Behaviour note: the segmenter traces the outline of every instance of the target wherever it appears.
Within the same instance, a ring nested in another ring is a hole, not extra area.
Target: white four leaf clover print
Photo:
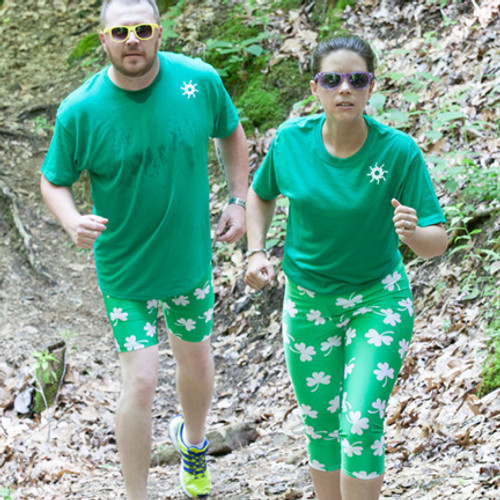
[[[399,343],[400,348],[398,351],[399,354],[402,360],[404,358],[409,349],[410,345],[409,341],[402,339]]]
[[[345,309],[351,308],[356,306],[358,303],[362,302],[363,296],[359,294],[357,296],[353,293],[348,299],[342,298],[337,298],[336,304],[337,306],[341,306]]]
[[[352,425],[351,429],[351,433],[359,435],[363,435],[363,431],[369,429],[369,419],[362,416],[360,411],[352,411],[348,413],[347,419]]]
[[[174,323],[178,326],[182,326],[188,331],[194,330],[196,327],[196,322],[192,319],[188,319],[182,318],[178,320]]]
[[[189,305],[190,302],[188,297],[183,295],[177,297],[172,299],[172,301],[175,305],[179,306],[180,305],[185,306]]]
[[[354,443],[351,445],[347,439],[342,440],[342,447],[344,452],[347,456],[352,457],[355,455],[359,456],[362,454],[363,450],[361,441]]]
[[[311,410],[313,409],[309,406],[304,404],[301,405],[301,410],[302,414],[304,417],[307,416],[311,418],[316,419],[318,414],[319,413],[315,410]]]
[[[330,405],[327,409],[330,413],[334,413],[339,409],[340,405],[340,397],[338,394],[334,399],[329,401],[329,405]]]
[[[355,358],[352,358],[349,362],[345,364],[344,375],[344,379],[346,379],[353,371],[355,367],[355,362],[354,364]]]
[[[373,373],[374,373],[379,381],[384,381],[383,387],[385,387],[389,378],[394,380],[394,369],[390,367],[388,363],[378,363],[377,365],[378,369],[375,369]]]
[[[149,337],[154,337],[154,336],[156,333],[156,324],[152,324],[149,322],[147,322],[144,328],[145,332],[146,330],[146,335]]]
[[[326,320],[321,316],[321,312],[320,311],[311,309],[309,313],[306,314],[306,317],[309,322],[313,322],[316,326],[325,324]]]
[[[317,354],[313,346],[307,346],[303,343],[297,344],[297,342],[294,346],[296,350],[295,352],[301,353],[300,354],[300,361],[303,362],[307,361],[311,361],[313,356]]]
[[[392,342],[394,338],[387,334],[394,332],[388,332],[378,333],[375,329],[371,328],[364,336],[369,339],[368,343],[376,346],[381,348],[382,344],[389,346]]]
[[[139,350],[144,348],[143,342],[146,342],[144,341],[139,341],[137,340],[135,335],[126,338],[126,341],[124,345],[127,350],[128,351],[132,351]]]
[[[362,294],[354,292],[348,296],[337,298],[335,305],[347,311],[335,321],[323,310],[310,308],[308,312],[300,310],[297,304],[288,297],[285,301],[283,315],[292,318],[302,317],[312,326],[311,335],[315,327],[322,328],[335,325],[345,333],[326,337],[320,344],[320,353],[317,345],[308,345],[307,337],[303,337],[305,342],[295,340],[285,320],[283,327],[284,342],[303,364],[331,355],[336,349],[351,345],[357,336],[376,349],[381,349],[382,356],[387,347],[397,348],[400,359],[405,358],[410,346],[410,341],[398,337],[396,326],[415,314],[412,298],[399,299],[396,307],[384,307],[368,304]],[[370,444],[354,438],[369,432],[376,419],[384,419],[387,408],[387,401],[380,398],[370,401],[371,409],[366,409],[366,415],[352,407],[348,400],[347,392],[343,392],[342,395],[318,400],[310,400],[313,404],[301,404],[300,408],[305,424],[306,434],[309,440],[338,440],[345,454],[350,457],[359,456],[365,453],[375,456],[383,456],[385,447],[384,436],[380,437]],[[328,370],[322,371],[318,365],[317,371],[311,370],[304,378],[310,393],[325,394],[334,381]],[[325,410],[331,414],[339,414],[350,426],[350,438],[340,440],[339,430],[331,431],[318,429],[321,422],[320,416]],[[370,368],[372,376],[384,388],[397,376],[391,362],[385,362],[383,356],[375,367]],[[377,327],[362,331],[348,325],[355,316],[373,314],[381,317]],[[381,282],[384,288],[390,292],[400,292],[404,286],[402,274],[396,271],[387,275]],[[353,357],[344,363],[344,381],[354,374],[360,361]],[[357,478],[369,479],[380,475],[372,469],[353,473]],[[324,470],[325,465],[313,459],[310,463],[311,467]],[[313,293],[299,287],[299,294],[314,297]]]
[[[210,282],[209,284],[208,280],[202,288],[197,288],[194,293],[195,297],[199,300],[202,300],[209,294],[210,290]]]
[[[315,469],[321,470],[325,470],[325,465],[320,463],[320,462],[316,460],[312,460],[311,462],[310,460],[310,466]]]
[[[127,321],[128,317],[128,313],[124,312],[122,308],[113,308],[113,310],[110,314],[110,320],[113,324],[115,326],[117,325],[118,321]]]
[[[283,309],[283,314],[287,314],[286,313],[290,315],[290,317],[294,318],[298,312],[298,311],[295,304],[291,299],[287,299],[284,304]]]
[[[370,448],[374,450],[373,453],[376,456],[382,456],[383,454],[385,442],[384,436],[382,436],[380,440],[376,440],[374,444]]]
[[[342,340],[340,336],[335,336],[333,337],[329,337],[326,342],[322,342],[321,347],[321,351],[326,352],[324,356],[328,356],[332,351],[334,347],[340,347],[342,344]]]
[[[154,299],[155,300],[148,300],[147,303],[147,307],[149,314],[151,314],[157,309],[159,305],[159,301]]]
[[[307,294],[309,297],[313,298],[315,297],[315,293],[305,289],[306,288],[300,287],[302,286],[297,286],[300,296],[301,295]]]
[[[397,284],[398,291],[399,289],[400,291],[400,287],[398,283],[402,278],[401,274],[397,271],[395,271],[392,275],[390,274],[385,277],[382,281],[382,282],[385,286],[384,288],[391,292],[395,290]]]
[[[379,413],[380,418],[383,419],[384,417],[385,412],[386,408],[386,401],[382,401],[382,400],[378,398],[375,402],[372,403],[372,408],[373,406],[374,410],[370,410],[367,412],[372,414],[376,413]]]
[[[210,308],[205,312],[204,311],[203,316],[200,316],[199,319],[204,319],[206,323],[210,322],[212,320],[214,312],[214,308]]]
[[[307,379],[306,379],[308,387],[313,387],[310,392],[315,392],[320,386],[321,385],[329,385],[331,380],[331,376],[327,375],[323,372],[313,372],[312,377],[307,377]]]

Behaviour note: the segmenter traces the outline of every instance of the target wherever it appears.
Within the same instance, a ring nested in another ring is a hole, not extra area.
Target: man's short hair
[[[112,3],[119,3],[130,6],[132,5],[145,4],[149,4],[152,9],[154,14],[155,20],[159,25],[160,21],[160,16],[159,12],[158,7],[155,0],[103,0],[100,17],[101,26],[105,28],[107,10]]]

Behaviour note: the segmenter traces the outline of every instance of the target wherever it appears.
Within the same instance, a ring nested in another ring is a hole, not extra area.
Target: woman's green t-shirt
[[[394,209],[390,201],[395,198],[403,204],[414,208],[418,215],[418,225],[423,226],[446,222],[421,153],[414,141],[407,134],[379,123],[371,117],[364,116],[369,130],[366,141],[360,150],[349,158],[335,158],[327,151],[323,143],[321,131],[325,118],[324,113],[291,120],[281,125],[262,164],[254,175],[253,188],[262,199],[271,200],[281,194],[289,199],[289,209],[283,266],[285,273],[296,283],[307,289],[320,293],[335,293],[349,290],[356,286],[370,283],[384,276],[395,268],[402,257],[398,249],[399,241],[392,221]]]

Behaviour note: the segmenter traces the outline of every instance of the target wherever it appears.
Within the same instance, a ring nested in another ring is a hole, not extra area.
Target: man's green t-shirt
[[[295,283],[317,293],[341,293],[360,285],[368,284],[385,276],[395,268],[402,257],[398,249],[398,238],[392,221],[394,209],[391,203],[392,197],[417,211],[419,227],[446,222],[421,153],[414,141],[407,134],[384,125],[365,115],[369,131],[365,143],[357,153],[348,158],[334,158],[325,148],[320,132],[326,115],[320,114],[290,120],[281,125],[262,164],[254,175],[253,189],[262,199],[271,200],[281,194],[289,199],[289,209],[283,266],[284,271]]]
[[[71,186],[85,169],[89,172],[95,214],[109,219],[107,228],[97,240],[94,248],[98,282],[103,293],[119,298],[143,300],[173,296],[195,287],[211,263],[211,248],[207,156],[210,137],[227,137],[235,130],[239,120],[237,112],[216,71],[204,62],[181,55],[161,52],[159,56],[160,69],[156,79],[149,87],[139,91],[127,91],[118,87],[109,80],[106,67],[68,96],[59,107],[54,135],[42,169],[46,178],[56,185]]]

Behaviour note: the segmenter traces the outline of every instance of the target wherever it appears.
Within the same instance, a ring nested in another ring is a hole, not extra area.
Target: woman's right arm
[[[106,228],[107,219],[93,214],[87,215],[81,215],[76,207],[70,187],[55,185],[42,174],[41,181],[41,190],[44,201],[50,211],[57,219],[76,245],[82,248],[91,249],[97,238]]]
[[[265,200],[259,197],[255,192],[251,186],[248,193],[246,210],[248,250],[251,254],[248,258],[248,266],[245,280],[246,284],[258,291],[273,280],[274,276],[274,270],[272,264],[268,259],[265,251],[260,251],[252,253],[253,250],[265,250],[267,234],[275,211],[276,200]]]

